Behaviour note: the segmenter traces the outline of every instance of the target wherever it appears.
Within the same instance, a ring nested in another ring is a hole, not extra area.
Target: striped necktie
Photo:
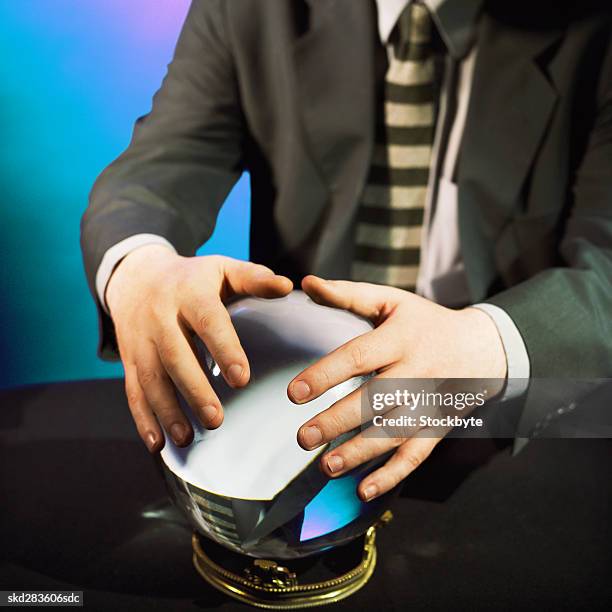
[[[434,128],[435,65],[432,50],[432,22],[427,8],[419,2],[411,2],[403,12],[396,27],[397,41],[390,56],[384,86],[384,102],[377,125],[372,163],[357,214],[355,253],[351,273],[352,280],[384,284],[411,290],[415,290],[419,265],[421,241]]]

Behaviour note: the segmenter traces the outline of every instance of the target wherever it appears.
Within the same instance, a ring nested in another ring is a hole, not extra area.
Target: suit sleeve
[[[89,205],[81,222],[81,243],[85,267],[91,291],[98,305],[101,331],[99,353],[103,358],[116,359],[117,353],[112,322],[102,308],[95,290],[95,277],[105,253],[114,245],[135,234],[152,234],[164,237],[182,255],[192,255],[212,234],[219,209],[242,170],[244,126],[224,13],[224,0],[194,0],[177,43],[174,56],[162,85],[154,97],[151,113],[137,120],[128,149],[99,176],[91,192]]]
[[[597,114],[587,147],[573,182],[573,204],[558,250],[565,266],[549,269],[487,301],[504,309],[514,321],[524,340],[530,360],[532,377],[587,378],[612,377],[612,53],[609,46],[598,86]]]

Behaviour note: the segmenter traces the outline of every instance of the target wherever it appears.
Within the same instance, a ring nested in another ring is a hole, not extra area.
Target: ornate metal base
[[[253,559],[251,565],[245,568],[240,575],[222,567],[208,556],[203,550],[200,538],[194,533],[192,540],[194,566],[203,578],[215,588],[233,598],[256,607],[281,610],[313,607],[337,602],[353,594],[365,585],[372,575],[376,564],[377,554],[375,542],[377,528],[389,522],[392,518],[391,511],[386,511],[377,523],[369,528],[365,535],[361,562],[354,568],[343,574],[327,580],[300,584],[298,575],[289,568],[270,560]]]

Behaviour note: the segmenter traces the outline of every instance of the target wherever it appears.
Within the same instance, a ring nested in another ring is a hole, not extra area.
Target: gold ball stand
[[[214,561],[204,552],[200,539],[195,533],[192,538],[193,562],[196,570],[209,584],[229,597],[258,608],[286,610],[314,607],[334,603],[346,598],[361,589],[368,581],[372,575],[376,565],[377,556],[376,543],[376,530],[393,519],[390,511],[386,511],[375,524],[370,527],[365,534],[362,558],[359,564],[346,573],[324,581],[300,584],[296,573],[274,561],[261,559],[253,559],[250,566],[246,567],[240,575],[224,568]]]

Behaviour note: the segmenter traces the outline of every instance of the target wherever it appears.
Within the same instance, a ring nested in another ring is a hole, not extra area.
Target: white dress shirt
[[[423,0],[430,10],[439,33],[449,51],[446,58],[429,182],[417,293],[437,303],[452,306],[469,304],[466,275],[462,258],[458,222],[458,188],[453,179],[461,142],[470,98],[473,73],[478,51],[477,46],[471,44],[477,15],[483,0],[462,0],[443,7],[447,14],[444,22],[440,19],[441,8],[447,0]],[[497,327],[507,357],[507,383],[503,398],[514,397],[525,390],[530,373],[530,364],[525,344],[514,322],[504,310],[491,304],[473,305],[489,315]],[[114,269],[129,252],[146,245],[158,244],[176,250],[165,238],[152,234],[137,234],[118,242],[105,253],[96,275],[96,289],[101,303],[106,310],[105,293],[106,287]],[[378,28],[381,41],[387,45],[392,31],[402,11],[411,0],[376,0],[378,15]],[[448,113],[448,103],[451,85],[451,67],[456,62],[456,109],[453,118]],[[440,143],[448,117],[450,128],[444,152]],[[449,22],[453,27],[453,32],[448,31]]]

